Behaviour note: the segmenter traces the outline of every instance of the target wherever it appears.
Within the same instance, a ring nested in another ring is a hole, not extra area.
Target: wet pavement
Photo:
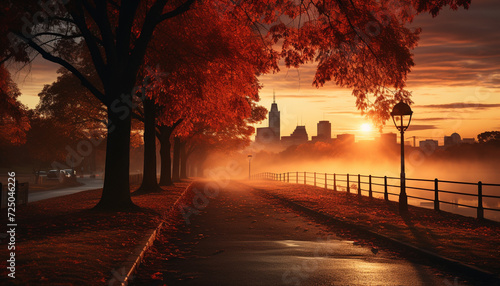
[[[335,235],[335,230],[316,222],[259,195],[250,188],[240,184],[231,184],[225,188],[221,189],[216,197],[198,201],[194,205],[202,209],[201,214],[189,216],[190,224],[186,225],[181,234],[171,234],[179,240],[172,239],[167,243],[176,245],[182,255],[175,258],[149,257],[139,269],[140,275],[133,281],[135,285],[338,285],[467,285],[454,281],[454,275],[444,275],[432,267],[412,262],[390,252],[370,246],[363,246],[355,242],[342,239]],[[156,251],[166,249],[159,246]]]

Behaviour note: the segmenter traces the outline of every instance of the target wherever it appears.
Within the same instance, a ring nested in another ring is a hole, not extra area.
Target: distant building
[[[458,133],[454,133],[450,136],[445,136],[444,139],[444,147],[449,147],[458,145],[461,143],[462,143],[461,137]]]
[[[385,146],[393,145],[397,145],[397,134],[395,133],[385,133],[380,135],[380,143]]]
[[[274,134],[274,141],[278,142],[280,139],[280,111],[278,111],[277,103],[275,101],[275,96],[273,93],[273,101],[270,112],[269,113],[269,126],[272,130]]]
[[[305,126],[297,126],[296,128],[290,136],[282,136],[281,139],[282,144],[287,145],[285,146],[298,145],[305,143],[307,143],[308,139],[308,135],[306,131]]]
[[[463,144],[472,144],[476,143],[475,139],[473,138],[463,138],[462,141]]]
[[[331,123],[328,121],[319,121],[317,125],[317,136],[312,136],[312,137],[311,141],[315,142],[317,141],[321,141],[325,142],[330,140],[331,138]]]
[[[279,143],[280,139],[280,112],[278,109],[277,104],[275,100],[275,96],[273,93],[273,103],[272,103],[268,118],[268,127],[257,128],[257,131],[255,141],[261,144],[274,144]]]
[[[269,144],[274,142],[275,140],[275,135],[273,131],[270,127],[265,127],[261,128],[257,128],[256,136],[255,140],[257,143],[264,144]]]
[[[433,153],[438,147],[438,142],[437,140],[427,139],[423,141],[419,141],[419,145],[420,149],[426,153]]]
[[[337,140],[344,143],[350,144],[354,144],[355,140],[355,135],[353,134],[338,134],[337,136]]]

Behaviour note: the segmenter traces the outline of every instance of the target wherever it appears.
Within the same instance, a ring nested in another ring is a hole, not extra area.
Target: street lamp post
[[[251,177],[251,163],[252,155],[250,154],[248,155],[249,163],[249,171],[248,175],[249,173],[248,178],[250,181]]]
[[[406,212],[408,209],[405,181],[405,167],[404,144],[404,131],[408,128],[411,121],[412,116],[413,112],[408,104],[401,101],[394,106],[392,111],[391,116],[396,127],[400,131],[401,135],[401,166],[400,181],[400,185],[399,206],[400,212]]]

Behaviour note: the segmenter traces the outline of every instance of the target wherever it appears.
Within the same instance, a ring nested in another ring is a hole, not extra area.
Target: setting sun
[[[364,132],[368,132],[372,131],[372,127],[371,124],[367,123],[363,123],[360,128],[360,130]]]

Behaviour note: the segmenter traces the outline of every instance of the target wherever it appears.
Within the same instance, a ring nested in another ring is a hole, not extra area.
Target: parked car
[[[59,173],[61,173],[57,170],[49,170],[47,173],[47,178],[52,179],[58,179],[59,177]]]
[[[76,171],[73,169],[65,169],[60,171],[64,171],[65,178],[66,177],[71,178],[76,177]]]
[[[45,171],[38,171],[35,173],[39,176],[47,176],[47,172]]]

